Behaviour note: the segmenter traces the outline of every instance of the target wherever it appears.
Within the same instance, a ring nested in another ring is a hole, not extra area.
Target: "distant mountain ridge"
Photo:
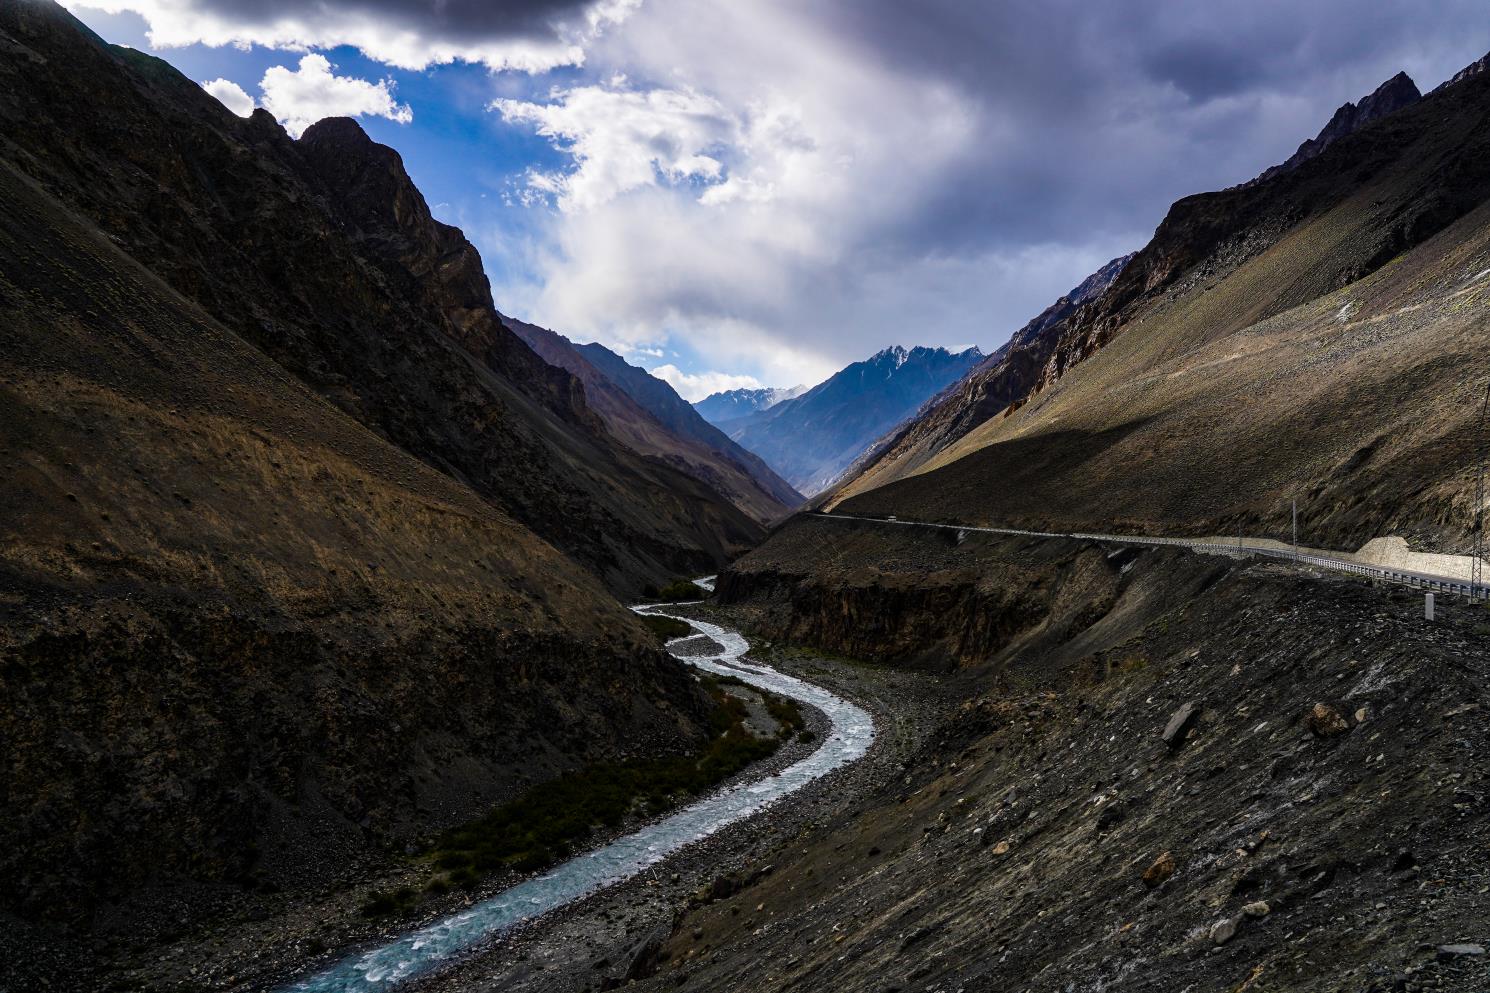
[[[868,447],[902,421],[914,415],[925,401],[958,379],[985,357],[976,347],[955,353],[943,348],[893,346],[853,364],[799,396],[729,423],[729,435],[762,458],[808,497],[829,487]]]
[[[840,478],[844,482],[855,479],[889,451],[896,471],[903,474],[914,469],[972,427],[1005,408],[1019,396],[1054,350],[1065,322],[1082,307],[1101,296],[1121,274],[1136,252],[1109,261],[1015,332],[1007,341],[967,373],[924,403],[913,418],[874,442]]]
[[[587,401],[613,436],[640,454],[655,457],[701,480],[760,523],[772,522],[803,502],[803,497],[754,453],[749,452],[705,420],[667,384],[597,343],[577,344],[555,332],[504,315],[504,322],[549,364],[563,368],[583,383]]]
[[[693,404],[694,409],[708,422],[718,426],[772,407],[779,403],[796,398],[807,391],[808,387],[803,384],[787,388],[743,388],[715,393]]]

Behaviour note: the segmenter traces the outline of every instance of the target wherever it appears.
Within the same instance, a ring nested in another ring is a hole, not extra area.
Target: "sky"
[[[262,105],[294,135],[322,116],[355,116],[374,139],[395,147],[438,218],[461,227],[481,252],[499,310],[583,341],[601,341],[695,400],[721,388],[810,384],[891,344],[992,348],[1104,262],[1143,246],[1176,198],[1239,183],[1286,157],[1344,104],[1405,69],[1425,92],[1490,50],[1490,9],[1470,0],[984,0],[317,0],[63,0],[103,38],[160,55],[240,114]]]

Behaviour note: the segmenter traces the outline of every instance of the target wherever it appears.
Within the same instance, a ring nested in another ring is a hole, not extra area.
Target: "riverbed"
[[[672,617],[690,624],[695,634],[669,642],[669,650],[681,660],[701,670],[738,679],[813,707],[827,719],[827,730],[822,745],[806,757],[767,777],[730,786],[665,818],[478,903],[419,928],[388,943],[347,956],[328,969],[292,983],[283,989],[297,993],[344,993],[388,989],[435,972],[523,924],[646,871],[669,856],[755,814],[818,779],[864,756],[875,737],[874,721],[865,709],[821,687],[746,658],[750,643],[737,632],[659,605],[634,608],[640,613]]]

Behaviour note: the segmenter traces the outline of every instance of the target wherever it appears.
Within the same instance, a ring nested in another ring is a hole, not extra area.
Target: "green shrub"
[[[362,917],[378,917],[408,910],[417,902],[418,894],[412,887],[403,886],[391,891],[375,891],[361,909]]]
[[[660,589],[657,597],[664,602],[679,602],[705,599],[707,595],[706,591],[689,580],[679,579]]]
[[[763,694],[767,710],[782,727],[782,736],[790,736],[791,732],[802,730],[807,726],[799,704],[796,700],[771,694]]]
[[[692,629],[687,623],[673,618],[648,615],[640,615],[643,622],[650,629],[661,639],[665,641],[674,638],[685,637],[692,633]]]

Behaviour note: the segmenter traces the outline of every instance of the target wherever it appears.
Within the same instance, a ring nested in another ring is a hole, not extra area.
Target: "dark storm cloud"
[[[1079,239],[1085,231],[1151,230],[1170,202],[1184,195],[1239,182],[1286,156],[1348,99],[1357,99],[1403,68],[1426,90],[1490,48],[1490,19],[1483,4],[1464,2],[1241,2],[1183,3],[1172,0],[1130,0],[1118,3],[937,0],[912,5],[890,0],[857,0],[849,4],[813,6],[814,15],[869,57],[892,66],[910,80],[946,82],[977,107],[985,137],[970,149],[956,176],[941,185],[903,234],[922,251],[960,253],[982,244]]]
[[[310,6],[300,0],[200,0],[194,5],[240,27],[265,26],[279,22],[305,18],[309,8],[314,7],[317,20],[330,15],[349,21],[368,20],[389,29],[409,31],[428,38],[458,41],[510,38],[555,39],[562,24],[583,20],[586,13],[597,5],[595,0],[382,0],[323,0]]]
[[[597,27],[621,18],[635,4],[629,0],[357,0],[318,0],[312,4],[291,0],[63,0],[67,5],[137,13],[147,22],[150,45],[161,49],[191,45],[261,45],[268,48],[327,49],[349,44],[375,60],[410,69],[459,60],[535,72],[582,62],[584,44],[593,38]]]
[[[828,365],[897,341],[999,345],[1011,331],[1112,256],[1141,247],[1175,199],[1242,182],[1287,157],[1347,100],[1356,100],[1402,69],[1426,90],[1490,49],[1490,22],[1482,0],[1216,0],[1182,3],[1177,0],[818,0],[648,0],[626,24],[593,47],[588,65],[595,80],[624,72],[628,88],[704,94],[738,125],[745,140],[708,151],[726,167],[716,183],[743,177],[760,199],[732,210],[690,203],[691,190],[667,200],[643,178],[635,210],[623,202],[563,216],[540,302],[560,321],[600,334],[643,336],[658,325],[686,329],[696,349],[727,357],[742,325],[761,336],[756,352],[810,350]],[[750,137],[766,106],[821,152],[802,159]],[[576,164],[581,173],[601,173],[606,150],[629,142],[599,116],[573,128],[593,155]],[[645,240],[646,251],[598,250]],[[524,119],[562,113],[545,106]]]

